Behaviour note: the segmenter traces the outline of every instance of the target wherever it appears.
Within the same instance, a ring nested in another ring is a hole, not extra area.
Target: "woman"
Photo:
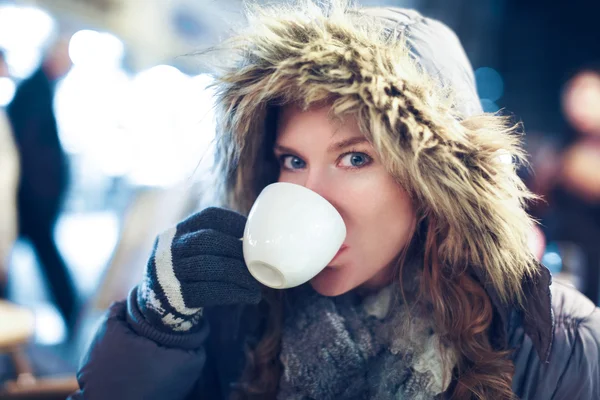
[[[309,2],[298,8],[277,7],[251,14],[249,29],[230,41],[237,53],[236,63],[220,75],[218,156],[227,206],[242,214],[218,208],[206,209],[159,236],[142,282],[124,302],[114,304],[94,340],[78,374],[81,389],[72,399],[227,399],[231,398],[284,399],[431,399],[435,398],[526,399],[594,399],[600,397],[600,311],[574,290],[550,284],[549,272],[537,263],[527,245],[532,224],[522,205],[530,195],[517,177],[513,163],[522,157],[514,131],[502,117],[482,114],[474,86],[472,70],[455,35],[443,25],[411,11],[396,9],[356,9],[336,3],[326,12]],[[348,228],[344,249],[311,283],[288,291],[262,290],[245,269],[240,242],[247,212],[263,187],[277,180],[303,185],[324,196],[339,210]]]

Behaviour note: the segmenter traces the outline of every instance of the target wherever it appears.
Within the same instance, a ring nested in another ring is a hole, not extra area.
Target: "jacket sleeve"
[[[552,286],[552,306],[554,314],[554,336],[548,362],[541,361],[529,338],[521,328],[516,329],[511,339],[516,350],[514,355],[515,371],[513,379],[513,390],[521,400],[536,399],[563,400],[600,400],[600,309],[576,290],[555,282]]]
[[[571,334],[564,339],[571,341],[570,353],[566,364],[558,381],[556,391],[551,399],[556,400],[573,400],[577,399],[586,400],[595,400],[600,399],[600,309],[596,308],[590,315],[577,321],[570,321],[574,326]]]
[[[206,361],[206,355],[203,345],[208,335],[208,325],[204,322],[195,333],[169,334],[156,330],[143,319],[137,308],[134,289],[126,302],[113,303],[101,324],[85,356],[82,360],[77,376],[80,390],[68,399],[73,400],[137,400],[161,400],[165,399],[182,400],[190,397],[197,387]]]

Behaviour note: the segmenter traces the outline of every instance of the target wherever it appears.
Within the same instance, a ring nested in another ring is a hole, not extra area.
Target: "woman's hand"
[[[146,319],[153,325],[163,330],[179,332],[188,331],[198,324],[204,307],[216,305],[243,304],[257,304],[261,298],[260,284],[250,275],[244,262],[242,238],[246,221],[245,217],[232,211],[219,208],[208,208],[195,214],[158,236],[151,256],[148,263],[143,282],[138,287],[137,303],[140,310]]]

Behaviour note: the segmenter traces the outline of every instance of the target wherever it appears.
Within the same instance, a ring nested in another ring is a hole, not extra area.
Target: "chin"
[[[328,267],[312,279],[310,283],[314,290],[323,296],[332,297],[341,295],[351,290],[355,287],[348,281],[347,276],[344,272],[339,269],[330,268]]]

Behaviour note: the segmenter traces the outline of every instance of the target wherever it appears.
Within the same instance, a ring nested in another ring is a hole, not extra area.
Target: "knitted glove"
[[[239,239],[243,236],[246,218],[234,212],[218,208],[208,208],[199,213],[195,214],[158,236],[148,263],[144,278],[137,291],[137,304],[144,318],[154,326],[165,331],[188,331],[198,324],[204,307],[216,305],[245,304],[257,304],[261,298],[260,285],[248,272],[243,259],[243,242]]]

